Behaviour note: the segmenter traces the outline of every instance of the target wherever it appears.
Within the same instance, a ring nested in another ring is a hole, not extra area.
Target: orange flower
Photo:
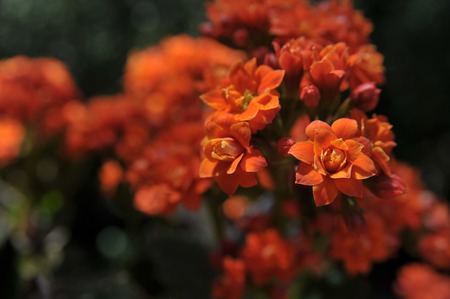
[[[433,265],[438,268],[445,269],[450,269],[450,228],[445,230],[441,230],[431,234],[426,235],[420,240],[419,245],[419,251],[422,257],[427,261]]]
[[[205,157],[200,166],[200,178],[213,178],[219,185],[221,189],[231,196],[236,190],[239,185],[245,187],[250,187],[257,184],[255,173],[260,171],[267,166],[266,160],[258,150],[254,149],[250,144],[251,132],[248,122],[236,122],[231,114],[215,114],[206,122],[206,139],[204,143],[203,150]]]
[[[363,187],[362,180],[373,176],[377,173],[374,163],[365,153],[365,147],[363,143],[359,142],[364,140],[355,138],[358,130],[356,121],[345,118],[335,120],[331,127],[327,123],[320,121],[315,121],[306,127],[306,134],[310,140],[308,141],[295,143],[291,148],[289,153],[301,161],[297,169],[296,180],[297,184],[313,186],[313,195],[317,206],[329,204],[334,201],[340,192],[352,197],[362,197],[363,193]]]
[[[396,291],[402,298],[409,299],[446,299],[450,298],[450,277],[442,275],[427,265],[421,264],[410,264],[405,266],[399,271],[397,280],[395,286]]]
[[[393,254],[398,245],[398,241],[395,235],[390,232],[381,219],[376,215],[366,211],[364,218],[364,227],[362,233],[356,233],[348,229],[342,220],[336,231],[332,232],[330,254],[334,258],[342,261],[347,272],[353,275],[361,273],[368,273],[371,269],[373,262],[380,262],[385,260]]]
[[[358,125],[359,135],[360,135],[370,140],[371,146],[370,156],[376,164],[386,175],[390,176],[392,172],[390,164],[390,157],[392,150],[396,145],[394,141],[395,136],[392,131],[392,125],[390,124],[385,116],[375,115],[369,120],[365,113],[357,109],[352,109],[351,113],[351,117],[357,121]]]
[[[234,260],[227,256],[223,261],[224,275],[214,284],[212,289],[213,297],[219,299],[240,299],[244,293],[246,288],[246,267],[244,262],[238,259]]]
[[[223,86],[202,95],[201,99],[207,104],[218,111],[234,114],[237,121],[245,121],[249,123],[252,132],[263,129],[267,124],[271,123],[277,113],[280,109],[278,92],[275,90],[281,83],[285,72],[281,70],[274,70],[268,66],[264,65],[257,67],[255,58],[245,63],[241,62],[234,65],[231,70],[227,80],[223,82]]]
[[[250,233],[247,235],[245,247],[243,249],[242,254],[242,258],[247,267],[256,286],[262,286],[266,284],[272,276],[286,283],[289,283],[297,272],[297,261],[294,246],[286,240],[274,229],[268,229],[260,233]]]

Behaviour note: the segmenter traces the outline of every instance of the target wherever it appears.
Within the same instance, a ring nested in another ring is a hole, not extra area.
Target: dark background
[[[204,19],[204,2],[198,0],[0,0],[0,59],[20,54],[32,56],[50,56],[60,59],[68,65],[85,97],[102,94],[110,94],[120,91],[123,68],[127,55],[131,50],[155,44],[165,36],[183,33],[197,35],[197,27]],[[395,151],[396,157],[419,168],[426,186],[444,198],[450,198],[450,0],[359,0],[355,3],[374,24],[373,42],[385,57],[387,83],[382,89],[380,104],[375,112],[387,115],[394,128],[398,145]],[[97,261],[94,256],[85,266],[86,254],[73,245],[68,247],[68,262],[63,265],[57,286],[63,289],[56,298],[141,298],[141,288],[129,283],[132,279],[119,270]],[[105,203],[92,201],[86,198],[88,191],[80,197],[79,218],[73,237],[81,245],[95,243],[98,233],[106,227],[122,224],[117,217],[109,213]],[[155,236],[162,243],[162,247],[150,253],[157,257],[172,254],[179,257],[167,271],[178,271],[184,260],[190,260],[180,252],[169,252],[167,248],[180,247],[174,231],[163,237]],[[380,266],[375,269],[374,278],[381,287],[394,275],[390,266]],[[0,257],[1,268],[11,262],[11,248],[5,247]],[[147,283],[156,291],[164,289],[164,285],[150,274]],[[137,271],[152,272],[155,266],[142,264]],[[202,288],[182,281],[185,277],[181,276],[180,283],[192,288]],[[198,275],[209,275],[208,269],[200,269]],[[91,251],[96,253],[99,249],[92,245]],[[389,294],[382,294],[380,298],[388,298]],[[91,279],[95,279],[96,285],[91,284]],[[196,246],[191,243],[183,246]]]

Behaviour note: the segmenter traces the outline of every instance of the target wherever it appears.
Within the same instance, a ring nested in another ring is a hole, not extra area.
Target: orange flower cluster
[[[0,61],[0,133],[1,137],[0,146],[0,164],[7,164],[19,155],[22,142],[25,137],[25,126],[30,123],[36,130],[36,142],[42,137],[49,137],[63,132],[66,124],[61,112],[65,103],[78,97],[78,91],[70,74],[65,66],[57,60],[48,58],[38,58],[34,59],[23,56],[18,56]]]
[[[405,299],[445,299],[450,298],[450,277],[439,274],[429,266],[421,264],[411,264],[403,267],[399,272],[395,287],[398,294]]]
[[[317,5],[311,5],[307,0],[247,0],[243,1],[231,0],[216,0],[207,6],[207,12],[210,22],[203,24],[202,29],[203,33],[228,43],[232,43],[238,47],[247,48],[251,46],[265,45],[270,38],[274,36],[280,39],[285,40],[301,36],[315,39],[325,43],[345,42],[355,49],[368,42],[368,37],[372,30],[372,24],[365,19],[359,11],[354,10],[351,2],[334,0],[321,3]]]
[[[210,185],[209,181],[199,178],[200,151],[198,150],[203,134],[202,124],[205,116],[205,112],[198,98],[203,91],[216,84],[233,62],[242,58],[242,53],[227,48],[207,39],[196,39],[185,36],[176,36],[163,41],[159,46],[132,53],[126,64],[124,78],[124,94],[92,98],[86,105],[72,103],[72,109],[77,112],[72,116],[66,139],[69,151],[76,155],[95,152],[106,153],[119,162],[108,161],[103,167],[100,176],[103,191],[110,194],[122,179],[130,184],[134,192],[134,204],[137,209],[147,214],[154,215],[169,213],[181,202],[189,209],[197,209],[200,205],[200,196]]]
[[[202,100],[216,111],[205,121],[206,137],[204,141],[203,150],[205,156],[200,167],[200,176],[204,178],[213,178],[228,195],[232,195],[236,190],[238,186],[249,187],[257,185],[256,174],[267,166],[267,162],[259,150],[255,149],[251,143],[252,134],[263,129],[272,122],[280,108],[279,95],[276,89],[282,81],[284,72],[279,70],[274,70],[268,66],[264,65],[257,67],[255,58],[245,63],[238,63],[233,66],[227,78],[222,81],[219,87],[201,96]]]
[[[218,280],[213,289],[213,295],[217,298],[225,298],[230,299],[237,298],[241,298],[245,291],[246,281],[246,272],[250,275],[252,284],[258,287],[270,286],[275,287],[274,280],[280,283],[289,284],[298,272],[298,258],[294,244],[283,238],[275,229],[268,229],[258,233],[251,233],[247,234],[245,244],[240,253],[240,258],[234,261],[227,257],[224,258],[224,275]],[[230,273],[232,269],[235,273]]]

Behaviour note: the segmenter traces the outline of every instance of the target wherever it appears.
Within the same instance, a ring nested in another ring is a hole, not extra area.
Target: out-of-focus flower
[[[123,178],[123,172],[122,168],[118,162],[113,160],[109,160],[103,164],[99,173],[100,186],[102,191],[106,194],[114,194],[117,187]]]
[[[214,298],[221,299],[241,299],[246,289],[246,265],[242,260],[238,259],[233,260],[233,259],[229,257],[225,257],[223,261],[223,266],[224,274],[220,278],[213,286],[212,294]]]
[[[441,230],[430,234],[425,235],[420,241],[418,246],[421,255],[425,260],[433,265],[438,268],[445,269],[450,269],[450,228],[445,230]]]
[[[246,239],[246,243],[242,251],[242,259],[245,263],[255,285],[259,286],[263,286],[272,278],[276,278],[283,282],[288,283],[291,281],[296,274],[297,269],[296,256],[295,250],[293,245],[279,235],[277,231],[273,229],[269,229],[260,233],[249,233]]]
[[[296,183],[302,185],[313,186],[313,193],[316,206],[329,204],[337,198],[340,192],[349,196],[358,197],[362,197],[363,193],[363,187],[362,180],[366,179],[375,175],[376,171],[374,163],[364,152],[364,144],[359,142],[355,139],[358,129],[356,121],[344,118],[335,121],[331,126],[324,122],[320,121],[313,121],[306,129],[306,134],[310,141],[298,142],[291,147],[289,153],[301,161],[297,169],[296,179]]]
[[[24,138],[25,132],[23,125],[18,121],[10,119],[1,119],[0,122],[0,165],[4,165],[9,163],[17,157],[19,156],[21,148],[22,143]]]
[[[396,291],[402,298],[409,299],[446,299],[450,298],[450,277],[442,275],[437,272],[427,265],[421,264],[410,264],[405,266],[399,271],[395,286]]]

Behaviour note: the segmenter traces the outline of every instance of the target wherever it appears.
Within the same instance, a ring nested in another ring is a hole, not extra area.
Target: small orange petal
[[[250,143],[251,135],[251,131],[248,123],[246,122],[239,122],[234,124],[233,124],[230,129],[230,133],[232,137],[239,141],[244,148],[248,148]]]
[[[319,184],[323,182],[323,176],[313,169],[311,165],[304,163],[300,163],[297,169],[296,175],[296,179],[295,183],[303,185],[312,186]]]
[[[199,177],[202,178],[206,178],[213,177],[215,170],[216,167],[218,162],[216,161],[211,161],[206,158],[204,159],[203,159],[200,165],[199,172]]]
[[[291,147],[288,152],[288,153],[296,158],[301,161],[312,165],[314,162],[314,143],[311,141],[307,141],[303,142],[298,142],[291,146]]]
[[[309,139],[314,140],[315,136],[317,130],[319,130],[323,129],[331,131],[331,127],[326,123],[322,121],[319,120],[315,120],[308,125],[305,130],[306,134],[306,135]]]
[[[243,153],[237,157],[230,165],[226,172],[228,174],[233,174],[236,170],[237,167],[241,161],[244,155],[244,153]]]
[[[321,184],[313,186],[313,193],[316,206],[320,206],[327,205],[331,203],[335,200],[338,195],[338,190],[335,185],[334,181],[324,176],[324,180]]]
[[[316,135],[314,139],[314,151],[315,155],[321,155],[323,149],[327,149],[336,138],[335,134],[330,131],[326,130],[322,130],[318,129],[317,131],[316,129]]]
[[[369,157],[362,153],[360,153],[357,158],[353,163],[352,177],[358,180],[360,180],[368,178],[374,176],[377,172],[376,168],[373,161]]]
[[[283,79],[284,75],[284,71],[282,70],[276,70],[271,72],[262,78],[261,82],[258,88],[258,94],[262,94],[263,93],[267,90],[272,90],[278,87],[281,83]]]
[[[362,197],[363,193],[363,185],[361,180],[351,179],[336,179],[335,182],[337,189],[343,193],[350,196],[357,197]]]
[[[348,139],[355,137],[357,133],[358,129],[357,123],[356,120],[345,118],[341,118],[335,121],[334,121],[331,127],[338,138],[341,138],[345,140]]]
[[[248,172],[257,172],[261,170],[267,166],[267,163],[265,159],[262,155],[260,151],[256,150],[252,150],[245,154],[245,155],[242,160],[241,167],[243,171]]]

